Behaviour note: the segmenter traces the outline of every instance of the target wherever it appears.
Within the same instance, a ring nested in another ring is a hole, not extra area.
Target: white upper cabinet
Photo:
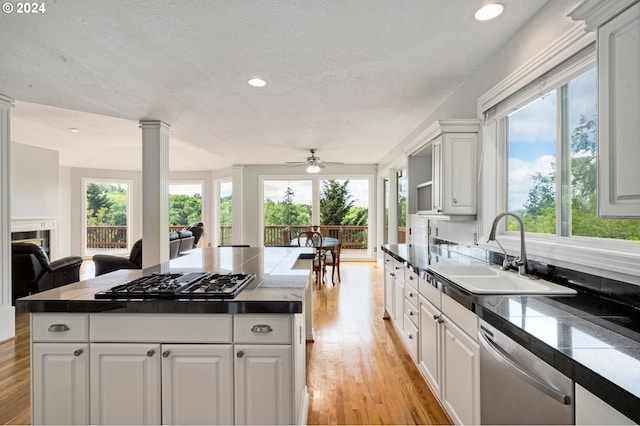
[[[583,3],[571,13],[572,18],[585,21],[588,30],[597,30],[598,79],[598,211],[600,217],[640,217],[640,168],[638,164],[640,156],[640,3],[636,0],[590,0]]]
[[[476,214],[478,133],[481,123],[477,120],[442,120],[436,122],[420,136],[421,142],[409,156],[408,169],[410,193],[408,207],[409,213],[426,214],[443,220],[466,217],[471,217]]]

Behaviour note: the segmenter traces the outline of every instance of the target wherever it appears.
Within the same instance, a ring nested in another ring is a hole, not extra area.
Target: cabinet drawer
[[[442,294],[442,312],[461,329],[474,340],[477,341],[478,321],[478,317],[472,312],[445,294]]]
[[[418,357],[418,329],[407,315],[405,315],[404,320],[404,341],[409,352],[413,359],[417,361]]]
[[[87,342],[89,337],[89,323],[88,314],[50,314],[32,314],[31,318],[32,330],[32,340],[35,342]]]
[[[411,268],[406,268],[405,275],[405,279],[406,283],[407,283],[416,290],[417,290],[419,281],[418,278],[418,274],[414,272],[415,271]]]
[[[419,279],[419,294],[426,298],[430,302],[438,309],[441,309],[441,294],[440,290],[425,279],[421,276]]]
[[[404,290],[404,295],[406,299],[410,301],[410,303],[414,306],[418,306],[419,302],[418,301],[418,293],[416,289],[417,288],[413,286],[418,283],[416,282],[406,281],[406,284]]]
[[[404,312],[406,317],[408,317],[415,326],[417,327],[419,323],[419,312],[417,308],[417,304],[414,305],[410,300],[405,298]]]
[[[174,343],[230,343],[232,339],[231,315],[202,314],[90,314],[90,338],[92,342],[151,342]]]
[[[234,343],[241,343],[278,344],[290,344],[291,340],[291,325],[290,316],[286,315],[254,315],[247,314],[243,315],[234,315]]]
[[[403,263],[394,259],[394,272],[397,278],[404,280],[405,269],[406,269]]]
[[[392,256],[386,253],[384,255],[384,265],[386,268],[393,269],[394,265],[394,260]]]

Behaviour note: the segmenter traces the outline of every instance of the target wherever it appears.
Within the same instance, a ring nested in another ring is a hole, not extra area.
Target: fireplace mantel
[[[11,219],[11,232],[39,231],[40,230],[52,230],[56,229],[57,225],[58,218],[22,218],[18,219]]]

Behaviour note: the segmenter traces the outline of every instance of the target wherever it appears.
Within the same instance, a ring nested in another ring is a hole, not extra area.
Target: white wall
[[[245,165],[243,169],[243,188],[242,201],[244,212],[243,223],[244,243],[256,246],[261,244],[262,236],[260,226],[261,221],[259,216],[262,202],[260,195],[260,176],[292,176],[330,178],[334,177],[338,178],[362,176],[372,177],[373,188],[369,188],[375,196],[371,198],[369,209],[372,215],[370,223],[371,235],[375,236],[376,217],[377,207],[375,203],[375,198],[377,181],[375,177],[377,173],[376,165],[339,165],[327,166],[320,174],[306,174],[303,167],[294,168],[282,165]],[[373,245],[377,246],[375,240]]]
[[[59,207],[59,219],[57,223],[56,236],[56,250],[55,257],[52,253],[51,259],[56,259],[72,255],[71,248],[70,234],[71,226],[70,218],[71,210],[71,184],[71,168],[67,167],[59,167],[59,185],[58,189]]]
[[[19,143],[11,142],[11,219],[46,218],[56,218],[59,214],[58,188],[59,184],[59,152]]]

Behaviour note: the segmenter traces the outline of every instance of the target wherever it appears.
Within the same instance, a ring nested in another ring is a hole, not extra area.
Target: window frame
[[[507,106],[512,109],[521,107],[531,102],[538,96],[564,86],[570,81],[596,65],[595,49],[589,48],[569,57],[556,68],[561,71],[547,80],[548,74],[553,74],[553,70],[547,70],[517,87],[516,84],[510,92],[503,91],[500,98],[496,98],[492,90],[478,100],[478,115],[483,119],[482,152],[480,160],[483,173],[479,189],[483,202],[478,214],[478,235],[481,235],[479,246],[495,251],[500,251],[499,247],[493,243],[485,243],[494,217],[507,208],[507,169],[508,161],[506,144],[508,135],[505,109],[498,112],[500,103],[506,101]],[[562,235],[562,205],[561,178],[556,181],[556,192],[558,199],[556,206],[556,234],[525,233],[527,251],[531,258],[548,264],[575,269],[610,278],[633,282],[640,285],[640,244],[636,242],[592,237]],[[507,231],[503,220],[500,224],[498,237],[501,243],[510,254],[519,253],[519,232]],[[556,130],[557,143],[556,148],[557,162],[561,160],[563,122],[559,120]],[[558,115],[560,111],[562,91],[558,89]],[[541,90],[535,93],[536,83]],[[541,85],[551,80],[554,84]],[[560,178],[561,169],[557,173]]]

